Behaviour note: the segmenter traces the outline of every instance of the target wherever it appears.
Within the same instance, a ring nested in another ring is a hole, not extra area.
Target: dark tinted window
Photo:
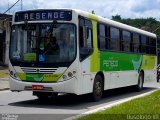
[[[122,35],[121,48],[122,51],[130,52],[131,47],[130,49],[131,36],[131,33],[127,31],[122,31]]]
[[[112,50],[116,50],[119,51],[120,49],[120,33],[119,29],[112,27],[110,27],[110,48],[108,49]]]
[[[105,25],[101,24],[99,24],[99,35],[105,37]]]
[[[155,56],[156,52],[156,47],[150,47],[150,54],[154,54]]]
[[[103,50],[106,49],[107,45],[106,46],[107,42],[106,44],[107,38],[107,26],[103,25],[104,24],[99,24],[98,27],[98,39],[99,49]]]
[[[156,39],[152,38],[149,38],[149,45],[152,46],[156,46]]]
[[[139,34],[135,33],[133,33],[133,37],[132,46],[132,52],[139,53],[139,47],[140,49],[139,45],[140,41],[140,37]]]
[[[152,54],[156,54],[156,39],[152,38],[149,38],[149,53]]]
[[[80,23],[79,30],[79,41],[80,47],[85,47],[92,48],[92,25],[91,21],[81,18],[80,20],[79,18],[79,25]],[[84,27],[87,27],[88,29],[88,36],[87,37],[89,38],[85,39],[84,36],[85,36],[84,33]]]
[[[148,40],[146,36],[141,36],[141,44],[146,45],[148,44]]]
[[[141,45],[140,52],[142,53],[146,53],[146,46]]]
[[[82,17],[80,17],[79,20],[79,41],[80,57],[80,61],[81,61],[87,58],[92,52],[93,45],[92,32],[92,22]]]
[[[85,23],[84,19],[79,19],[79,43],[80,47],[83,47],[84,43],[84,39],[83,41],[84,37],[83,33],[84,35],[83,31],[83,27]]]
[[[88,34],[87,31],[86,31],[87,37],[85,41],[85,47],[87,47],[87,48],[93,48],[93,43],[92,43],[94,41],[92,40],[92,24],[90,20],[87,20],[85,19],[85,25],[88,28]],[[87,30],[87,29],[86,30]]]
[[[148,41],[149,40],[148,37],[141,35],[140,49],[141,54],[142,53],[149,54],[149,50]]]
[[[111,27],[110,30],[110,38],[113,42],[113,40],[118,41],[120,37],[120,33],[119,29]]]
[[[139,44],[140,40],[139,39],[139,34],[135,33],[133,33],[133,43],[135,43]]]
[[[122,34],[123,39],[122,37],[123,41],[131,41],[131,36],[130,32],[126,31],[123,31]]]

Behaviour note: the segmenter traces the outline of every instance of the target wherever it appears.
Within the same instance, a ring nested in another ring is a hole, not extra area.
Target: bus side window
[[[84,40],[86,44],[83,46],[89,49],[92,49],[93,48],[92,45],[93,47],[92,42],[92,25],[91,21],[87,20],[85,20],[85,25],[84,29],[85,33],[84,31],[85,35]]]
[[[140,46],[139,48],[140,42],[140,38],[139,34],[135,33],[133,33],[133,37],[132,46],[132,52],[137,53],[141,52],[140,51]]]
[[[149,38],[149,46],[150,44],[149,49],[149,53],[152,54],[156,55],[156,39],[152,38]]]
[[[131,33],[127,31],[124,31],[123,29],[122,33],[122,37],[121,46],[121,50],[126,52],[130,52],[131,50],[130,51],[131,46],[130,48],[131,43],[130,45],[131,41]]]
[[[83,41],[84,36],[83,33],[84,35],[83,29],[84,23],[84,19],[79,19],[79,47],[83,47],[84,43],[84,39]]]
[[[101,50],[106,50],[108,47],[107,41],[108,43],[107,38],[108,37],[107,34],[108,29],[107,31],[107,26],[103,24],[98,24],[98,48]]]
[[[85,19],[80,17],[79,20],[79,41],[80,57],[80,61],[82,61],[86,58],[91,54],[93,50],[93,46],[92,33],[92,25],[91,21]]]
[[[120,49],[120,30],[118,28],[110,27],[110,49],[109,47],[110,50],[119,51]]]
[[[147,48],[148,40],[146,36],[141,35],[140,48],[140,52],[146,54],[147,52]]]

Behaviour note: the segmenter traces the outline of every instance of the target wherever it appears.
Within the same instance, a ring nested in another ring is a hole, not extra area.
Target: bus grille
[[[39,73],[52,74],[58,69],[56,68],[32,68],[26,67],[22,67],[20,68],[24,71],[22,72],[29,73]]]

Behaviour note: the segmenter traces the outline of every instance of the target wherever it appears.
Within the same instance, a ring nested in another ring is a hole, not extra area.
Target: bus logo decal
[[[40,73],[40,70],[38,69],[35,71],[38,73]]]

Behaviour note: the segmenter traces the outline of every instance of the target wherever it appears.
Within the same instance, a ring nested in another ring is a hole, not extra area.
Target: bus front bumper
[[[78,95],[77,87],[78,89],[77,83],[78,83],[76,78],[74,77],[68,80],[62,82],[52,83],[39,83],[27,82],[16,80],[11,77],[9,78],[10,80],[9,79],[10,86],[10,90],[13,91],[19,91],[17,92],[24,91],[35,91],[46,92],[50,92],[65,93],[69,93],[76,94]],[[32,86],[36,86],[35,85],[43,86],[44,89],[42,90],[33,90],[32,87]]]

